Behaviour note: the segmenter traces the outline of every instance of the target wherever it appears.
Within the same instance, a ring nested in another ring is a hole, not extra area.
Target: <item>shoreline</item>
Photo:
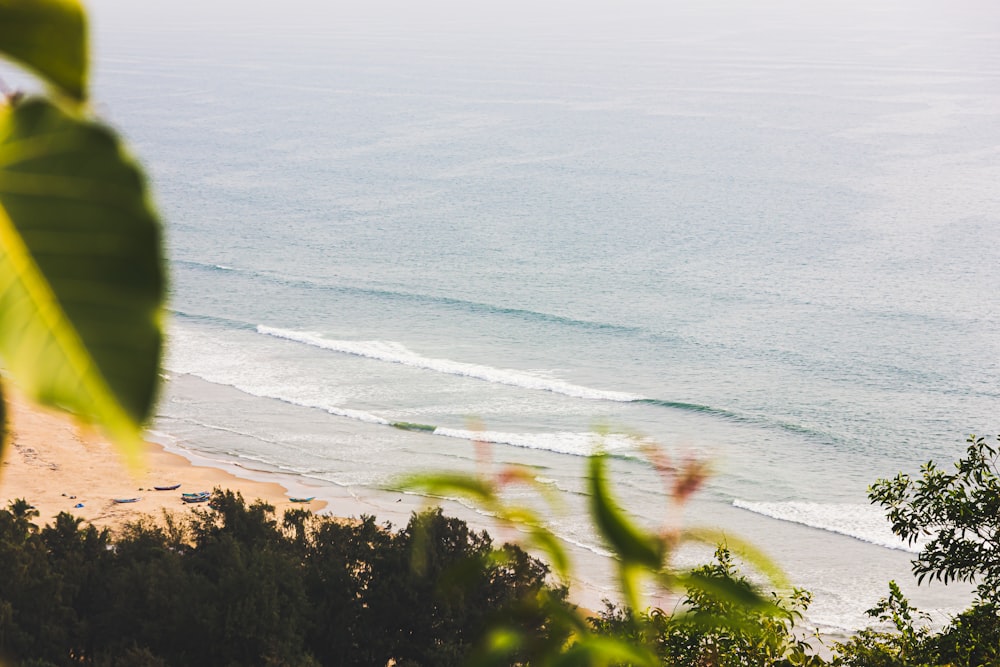
[[[205,504],[185,504],[180,497],[181,492],[211,491],[218,488],[240,492],[248,504],[259,498],[274,506],[279,520],[286,509],[299,508],[349,521],[366,515],[375,517],[377,523],[399,529],[406,526],[412,514],[440,505],[449,515],[463,519],[476,530],[486,530],[497,543],[519,540],[516,529],[501,525],[455,502],[439,499],[435,502],[423,496],[386,489],[369,489],[364,493],[334,485],[311,484],[279,471],[257,470],[234,461],[213,458],[186,447],[169,434],[154,430],[145,432],[145,449],[139,472],[131,471],[117,448],[98,431],[57,410],[32,403],[7,384],[4,399],[7,405],[8,437],[0,465],[0,507],[7,508],[14,499],[24,498],[40,513],[32,520],[41,527],[53,523],[59,512],[67,512],[96,527],[118,531],[126,524],[146,517],[159,522],[165,510],[184,518]],[[594,553],[575,553],[578,568],[570,578],[573,601],[585,609],[600,609],[615,579],[608,563]],[[316,497],[310,503],[292,503],[290,497]],[[181,484],[177,490],[157,491],[152,487]],[[134,503],[115,503],[114,498],[141,498]]]
[[[438,505],[448,514],[464,520],[475,530],[487,530],[495,542],[519,541],[518,529],[502,525],[460,503],[385,489],[360,489],[299,479],[295,474],[246,467],[237,461],[214,458],[189,448],[169,433],[147,432],[145,456],[140,472],[132,473],[115,447],[93,429],[77,423],[71,416],[32,404],[12,390],[7,392],[9,437],[0,468],[0,502],[5,509],[15,498],[24,498],[38,510],[37,525],[51,524],[58,512],[65,511],[97,527],[118,530],[126,523],[145,517],[160,521],[165,509],[183,518],[202,505],[182,503],[180,493],[221,488],[239,492],[249,504],[258,498],[274,506],[279,519],[287,508],[301,508],[346,520],[373,515],[378,523],[403,528],[411,514]],[[574,564],[569,576],[570,599],[584,609],[601,610],[604,598],[617,599],[617,577],[612,561],[580,545],[566,545]],[[739,517],[739,526],[724,522],[716,526],[725,533],[768,535],[769,552],[794,582],[808,580],[808,572],[785,560],[801,546],[802,536],[815,536],[814,530],[756,515]],[[813,553],[809,566],[840,567],[843,560],[863,562],[874,545],[849,539],[837,553]],[[813,627],[827,640],[842,640],[856,632],[824,616],[819,603],[804,618],[805,627]],[[907,580],[906,593],[922,608],[936,609],[948,597],[946,591],[919,589]],[[151,491],[153,485],[182,484],[176,491]],[[290,502],[292,496],[315,496],[315,500],[306,504]],[[135,503],[115,504],[113,498],[142,497]],[[834,595],[831,591],[810,587],[815,596]],[[892,553],[893,560],[907,559],[905,554]],[[872,604],[880,597],[881,590],[872,593]],[[889,578],[875,577],[880,585]],[[850,576],[844,582],[857,584]],[[656,595],[658,605],[666,602]]]
[[[165,509],[184,517],[202,504],[184,503],[179,495],[183,492],[211,491],[218,487],[240,492],[248,503],[260,499],[274,506],[278,517],[289,507],[305,508],[317,513],[328,506],[320,497],[308,503],[292,503],[289,485],[238,474],[240,468],[187,456],[147,436],[142,460],[136,470],[131,470],[116,447],[94,429],[75,421],[72,416],[33,404],[15,392],[8,391],[5,396],[8,412],[8,439],[0,469],[0,501],[5,509],[14,499],[25,498],[40,514],[35,520],[41,525],[52,523],[56,515],[65,511],[99,528],[119,529],[126,523],[144,516],[159,518]],[[157,491],[152,487],[180,484],[177,490]],[[116,503],[115,498],[140,498],[136,502]]]

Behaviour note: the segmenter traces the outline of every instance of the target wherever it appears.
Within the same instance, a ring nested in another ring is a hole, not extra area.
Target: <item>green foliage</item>
[[[32,511],[21,511],[29,505],[21,500],[11,504],[11,511],[0,511],[0,561],[4,566],[4,576],[0,578],[0,660],[29,655],[34,658],[55,663],[59,658],[58,647],[66,644],[68,623],[72,618],[72,614],[62,595],[64,589],[61,575],[55,565],[48,558],[46,549],[36,526],[30,522]]]
[[[153,523],[149,518],[132,523],[114,537],[64,513],[39,531],[29,511],[0,510],[0,556],[8,569],[0,580],[0,660],[5,664],[79,665],[387,665],[457,666],[466,663],[475,641],[493,620],[516,618],[521,629],[542,641],[548,635],[547,618],[520,615],[523,599],[544,595],[560,601],[566,591],[546,586],[547,567],[515,546],[494,547],[489,537],[436,510],[413,516],[409,524],[397,533],[367,517],[349,524],[295,509],[278,522],[271,507],[258,501],[248,506],[238,494],[216,491],[211,502],[219,510],[203,510],[190,520]]]
[[[569,566],[568,556],[560,541],[547,529],[540,513],[529,507],[509,504],[503,500],[503,490],[511,484],[523,484],[539,491],[540,496],[549,502],[550,507],[558,501],[551,491],[539,485],[532,475],[523,469],[511,466],[503,469],[493,478],[482,477],[460,473],[444,473],[414,476],[400,480],[397,485],[400,489],[413,490],[434,497],[458,497],[467,499],[477,504],[501,521],[516,525],[524,531],[527,545],[538,550],[546,556],[557,575],[564,578],[568,576]]]
[[[912,564],[919,583],[929,578],[946,583],[957,580],[977,583],[977,600],[972,607],[954,618],[940,632],[932,632],[926,625],[927,617],[912,607],[895,582],[890,582],[888,595],[867,613],[882,623],[891,625],[892,631],[866,629],[847,642],[838,645],[835,664],[878,667],[922,667],[926,665],[951,665],[957,667],[980,667],[1000,664],[1000,617],[997,606],[1000,596],[1000,475],[997,465],[1000,450],[980,437],[970,436],[965,456],[955,463],[953,473],[942,469],[932,461],[922,466],[919,479],[902,473],[891,479],[880,479],[868,490],[871,500],[885,509],[895,533],[912,544],[922,538],[931,537]]]
[[[0,0],[0,53],[31,69],[64,94],[82,102],[87,93],[87,36],[85,15],[82,6],[74,0]]]
[[[0,461],[3,460],[8,428],[7,421],[7,411],[6,402],[3,393],[3,387],[0,383]]]
[[[670,614],[658,609],[637,613],[627,608],[619,608],[609,603],[594,623],[599,632],[612,636],[632,635],[653,646],[661,664],[682,666],[704,664],[731,667],[758,665],[819,665],[823,662],[814,655],[810,642],[795,633],[795,626],[812,599],[807,592],[795,588],[787,598],[773,595],[766,603],[759,599],[752,583],[738,571],[730,551],[720,546],[713,562],[694,570],[686,579],[686,594],[678,611]]]
[[[672,655],[663,652],[666,614],[644,610],[642,590],[648,582],[667,592],[686,586],[691,614],[670,618],[670,631],[686,635],[693,643],[686,657],[710,660],[712,649],[692,638],[694,633],[726,626],[764,645],[761,654],[806,662],[806,645],[793,643],[789,629],[796,615],[808,602],[807,593],[793,590],[793,603],[765,596],[731,570],[730,551],[720,552],[720,571],[703,569],[688,573],[672,571],[669,561],[672,550],[682,542],[693,541],[715,545],[725,537],[714,531],[701,529],[649,531],[636,524],[612,496],[606,470],[606,456],[599,454],[589,458],[591,514],[598,533],[615,556],[625,607],[594,623],[556,597],[544,593],[525,600],[519,611],[523,616],[492,624],[478,647],[475,664],[588,665],[657,665]],[[474,476],[449,473],[406,479],[401,487],[446,497],[461,497],[474,501],[499,520],[516,526],[527,536],[526,543],[558,564],[554,571],[566,578],[572,564],[556,536],[547,528],[538,511],[504,501],[504,491],[510,484],[523,484],[539,490],[541,499],[550,500],[528,471],[507,466],[492,476]],[[695,460],[676,468],[659,452],[649,452],[654,468],[663,475],[675,504],[683,503],[704,478],[704,466]],[[780,588],[784,583],[776,567],[758,551],[734,539],[741,555]],[[525,632],[522,617],[545,618],[546,636]],[[762,619],[776,619],[772,624],[762,623]]]
[[[749,544],[712,530],[699,528],[647,531],[632,521],[611,495],[604,455],[593,456],[588,463],[593,524],[617,561],[625,606],[610,605],[596,618],[584,619],[572,608],[541,593],[519,609],[544,619],[546,634],[526,635],[516,615],[490,624],[477,649],[473,665],[681,665],[744,666],[829,664],[874,667],[983,666],[1000,664],[1000,616],[988,596],[997,592],[988,567],[993,567],[991,543],[1000,520],[995,449],[974,438],[955,475],[948,475],[930,464],[924,467],[925,479],[914,483],[903,475],[890,482],[881,480],[873,486],[872,497],[887,506],[896,531],[908,539],[943,528],[931,546],[949,545],[949,540],[965,538],[964,548],[976,558],[950,561],[939,556],[927,563],[950,567],[939,575],[944,580],[987,574],[980,586],[981,601],[936,633],[920,623],[927,618],[911,606],[894,581],[887,596],[868,612],[875,622],[892,629],[865,629],[847,642],[835,645],[829,663],[818,654],[812,643],[819,638],[805,635],[796,626],[812,599],[808,592],[787,586],[778,569]],[[500,519],[527,531],[529,545],[559,559],[561,576],[570,570],[569,560],[536,511],[504,502],[504,491],[509,484],[534,484],[528,472],[508,467],[491,476],[433,475],[409,479],[403,486],[435,495],[469,498]],[[661,453],[649,451],[652,466],[662,474],[671,500],[680,505],[697,488],[705,468],[695,462],[675,467]],[[669,567],[672,551],[684,541],[725,545],[717,550],[714,562],[689,572],[675,572]],[[652,583],[668,594],[683,591],[679,607],[671,612],[642,605],[642,585]],[[784,594],[763,595],[736,567],[736,554]]]
[[[944,630],[928,637],[926,642],[930,651],[937,656],[938,662],[956,667],[976,667],[1000,665],[1000,611],[994,603],[977,603],[954,618]]]
[[[928,617],[912,607],[899,588],[895,581],[889,581],[889,596],[881,599],[876,606],[866,612],[871,617],[883,623],[891,623],[894,632],[866,629],[858,633],[848,642],[839,644],[835,647],[838,653],[835,664],[862,667],[916,667],[935,664],[926,647],[930,631],[926,626],[915,627],[914,622],[918,618],[926,623]]]
[[[10,99],[0,106],[0,356],[12,377],[31,398],[75,413],[99,425],[130,454],[138,447],[141,423],[150,415],[155,400],[161,349],[165,283],[159,222],[147,195],[144,178],[111,129],[87,117],[78,102],[86,97],[86,25],[81,6],[69,0],[0,0],[0,52],[40,75],[60,94],[49,98]]]
[[[591,512],[600,534],[613,552],[620,556],[619,569],[621,586],[626,602],[630,607],[638,608],[639,603],[638,588],[640,575],[645,572],[659,575],[664,565],[667,545],[662,537],[645,533],[631,522],[610,495],[605,470],[605,455],[597,454],[590,457],[589,473],[591,505]]]
[[[933,535],[913,562],[913,570],[920,583],[925,579],[935,579],[946,583],[957,580],[976,583],[978,596],[986,603],[1000,602],[1000,472],[997,467],[998,449],[980,437],[970,436],[966,456],[956,463],[954,473],[943,470],[932,461],[922,466],[919,480],[902,473],[891,479],[880,479],[868,490],[871,501],[884,507],[895,533],[912,544],[922,537]]]
[[[952,619],[950,623],[939,632],[932,632],[926,625],[928,617],[911,606],[894,581],[889,583],[889,596],[880,600],[878,604],[866,613],[882,623],[891,625],[892,631],[867,629],[860,632],[849,641],[835,646],[836,654],[833,664],[857,667],[932,667],[942,665],[953,667],[989,667],[1000,665],[1000,619],[996,605],[978,603]],[[919,619],[925,624],[918,626],[914,623]]]
[[[832,664],[859,667],[977,667],[1000,664],[1000,621],[995,604],[981,603],[953,619],[941,632],[931,632],[896,584],[868,614],[886,629],[869,629],[834,647],[831,662],[824,662],[797,625],[811,598],[798,588],[764,595],[738,567],[740,561],[762,569],[745,545],[719,547],[713,562],[685,573],[669,568],[670,549],[682,540],[719,538],[713,531],[667,531],[651,535],[631,520],[604,488],[612,517],[639,539],[665,544],[665,560],[658,569],[646,568],[624,546],[615,558],[678,600],[676,609],[609,605],[595,617],[587,617],[567,601],[567,588],[548,583],[549,568],[515,545],[494,546],[490,537],[435,509],[416,515],[398,533],[368,517],[349,524],[294,508],[278,520],[273,507],[259,501],[248,505],[239,494],[216,490],[209,509],[200,509],[190,519],[138,520],[113,537],[64,512],[40,531],[32,521],[38,514],[26,499],[17,499],[0,513],[0,554],[7,576],[0,578],[0,661],[14,665],[395,665],[457,667],[461,665],[645,665],[734,667]],[[531,475],[505,468],[496,476],[473,481],[453,476],[419,479],[421,487],[478,497],[511,522],[533,516],[523,507],[510,507],[501,499],[506,484],[527,483]]]

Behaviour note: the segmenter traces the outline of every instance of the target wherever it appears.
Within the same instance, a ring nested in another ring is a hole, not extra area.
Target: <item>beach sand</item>
[[[160,444],[148,443],[140,467],[131,471],[120,452],[95,430],[81,425],[65,414],[35,406],[13,392],[6,390],[9,436],[0,471],[0,502],[4,508],[14,499],[24,498],[39,511],[38,525],[50,524],[59,512],[66,511],[99,527],[115,528],[146,513],[158,519],[166,508],[181,515],[206,504],[185,504],[181,499],[181,492],[210,491],[217,487],[240,492],[248,502],[261,499],[275,506],[279,518],[288,507],[299,507],[317,511],[326,506],[326,502],[292,503],[287,489],[278,483],[246,479],[219,468],[194,464],[183,456],[165,450]],[[171,491],[155,491],[152,487],[179,484],[181,488]],[[135,503],[115,503],[114,498],[141,498]]]

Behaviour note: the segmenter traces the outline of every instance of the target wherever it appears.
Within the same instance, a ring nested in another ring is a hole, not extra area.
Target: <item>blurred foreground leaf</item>
[[[555,667],[574,667],[581,665],[607,667],[622,665],[656,667],[661,664],[656,655],[645,648],[622,638],[593,636],[588,636],[580,639],[573,646],[557,659],[552,662]]]
[[[530,486],[549,499],[551,491],[535,481],[534,475],[513,467],[507,467],[499,474],[500,482],[470,474],[455,473],[420,474],[404,478],[394,485],[396,489],[423,493],[440,498],[460,497],[473,501],[486,510],[499,521],[517,526],[525,531],[527,543],[547,555],[551,566],[561,578],[568,577],[570,566],[568,555],[557,537],[548,529],[536,510],[526,507],[506,504],[498,493],[502,487],[516,481]]]
[[[87,36],[85,15],[82,6],[75,0],[0,0],[0,54],[4,54],[32,70],[69,96],[80,101],[86,99],[87,77]]]
[[[71,116],[47,100],[32,99],[0,111],[0,356],[17,383],[34,400],[68,410],[100,426],[129,453],[136,452],[141,426],[154,405],[162,340],[161,326],[164,288],[159,222],[147,198],[143,175],[122,150],[114,134],[101,125]]]
[[[780,590],[791,588],[790,584],[781,568],[760,549],[750,542],[728,532],[717,529],[702,527],[691,527],[682,531],[681,537],[683,542],[696,542],[709,546],[716,546],[725,545],[726,549],[739,557],[769,579],[771,585]]]
[[[775,605],[773,601],[764,596],[756,589],[741,580],[720,576],[710,576],[698,571],[690,573],[678,576],[677,580],[687,589],[689,597],[695,591],[709,595],[729,605],[737,605],[747,611],[762,612],[767,614],[776,615],[782,611]]]
[[[602,537],[625,563],[636,563],[655,572],[663,566],[664,552],[662,543],[653,536],[645,533],[631,522],[611,497],[606,477],[605,461],[606,455],[596,454],[590,457],[590,485],[592,514]]]
[[[461,473],[442,473],[438,474],[425,474],[415,475],[401,479],[394,486],[397,490],[416,491],[444,498],[454,496],[465,498],[491,506],[495,501],[496,496],[494,488],[488,481],[480,479],[474,476]]]
[[[0,465],[2,465],[7,441],[7,407],[3,392],[3,386],[0,382]]]

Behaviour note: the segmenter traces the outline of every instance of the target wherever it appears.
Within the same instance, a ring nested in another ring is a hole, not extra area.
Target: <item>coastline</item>
[[[57,514],[65,511],[96,527],[116,530],[145,516],[159,521],[166,510],[181,518],[206,505],[184,503],[180,498],[181,492],[208,491],[219,488],[240,492],[247,503],[260,499],[274,506],[278,517],[292,507],[350,520],[366,515],[374,516],[381,525],[405,526],[412,514],[438,504],[478,529],[486,529],[498,543],[518,539],[516,532],[452,502],[433,503],[421,496],[390,491],[370,490],[363,494],[333,486],[315,486],[299,483],[278,473],[253,470],[234,463],[208,458],[172,442],[172,438],[156,432],[147,433],[145,451],[139,471],[130,470],[117,448],[94,429],[76,421],[72,416],[28,401],[8,384],[5,388],[8,436],[0,465],[0,507],[7,508],[11,502],[22,497],[40,513],[33,521],[40,526],[53,523]],[[612,575],[602,571],[603,586],[594,587],[594,581],[572,576],[573,600],[586,609],[600,609]],[[590,554],[591,577],[609,564]],[[293,503],[289,497],[316,496],[309,504]],[[181,484],[177,490],[155,491],[153,486]],[[115,503],[114,498],[142,498],[134,503]]]
[[[277,482],[244,477],[218,466],[194,461],[147,438],[145,451],[138,469],[131,470],[113,444],[96,431],[57,411],[34,405],[15,392],[9,391],[5,395],[8,411],[8,440],[0,470],[0,500],[5,508],[15,499],[24,498],[40,513],[36,520],[41,526],[52,522],[58,513],[66,511],[100,528],[115,529],[146,514],[157,520],[166,509],[182,516],[203,505],[184,503],[179,495],[183,492],[211,491],[217,487],[240,492],[248,503],[260,499],[274,506],[279,517],[289,507],[305,508],[317,513],[328,505],[321,498],[305,504],[291,502],[289,488]],[[177,490],[157,491],[152,487],[180,484]],[[114,498],[140,498],[137,502],[117,503]]]
[[[68,415],[32,404],[12,390],[7,392],[9,438],[0,468],[0,506],[6,508],[13,499],[24,498],[38,510],[37,525],[51,524],[58,513],[65,511],[93,525],[114,530],[142,517],[160,520],[165,509],[183,517],[202,505],[187,505],[180,500],[181,492],[211,490],[218,487],[240,492],[248,503],[260,498],[275,507],[278,518],[292,506],[345,519],[374,515],[378,523],[404,527],[412,513],[440,504],[446,513],[466,521],[475,530],[487,530],[497,544],[522,538],[515,528],[504,526],[460,503],[386,489],[347,487],[306,479],[278,471],[258,470],[235,461],[211,458],[166,434],[148,433],[144,462],[139,472],[130,471],[116,448],[94,430],[81,425]],[[724,533],[746,536],[767,535],[768,554],[781,565],[790,579],[818,596],[804,623],[827,639],[843,640],[854,632],[836,616],[841,611],[835,604],[843,591],[815,586],[812,569],[841,572],[839,581],[851,589],[870,590],[868,607],[883,594],[884,583],[908,571],[909,554],[846,538],[838,538],[838,550],[822,550],[829,534],[759,515],[741,513],[715,525]],[[585,609],[602,610],[604,598],[617,599],[618,580],[611,560],[579,544],[566,544],[574,565],[570,572],[571,600]],[[907,594],[921,609],[958,611],[965,606],[955,604],[955,587],[919,588],[909,579],[899,579]],[[309,504],[291,503],[289,496],[316,496]],[[182,484],[176,491],[152,491],[152,486]],[[142,497],[137,503],[117,504],[113,498]],[[860,572],[846,567],[845,563],[868,563]],[[672,606],[670,595],[655,600],[656,604]],[[870,560],[874,551],[880,558],[878,567]],[[941,624],[947,617],[939,614],[934,619]]]

